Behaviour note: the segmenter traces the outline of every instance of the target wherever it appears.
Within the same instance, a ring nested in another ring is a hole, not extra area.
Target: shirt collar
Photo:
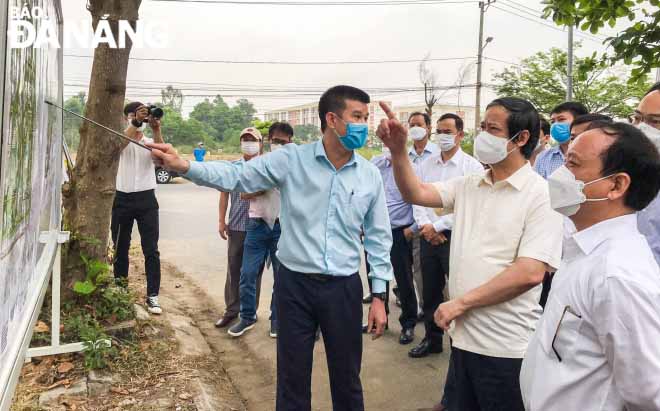
[[[623,232],[628,232],[637,231],[637,215],[633,213],[622,216],[606,220],[596,224],[586,229],[573,234],[572,238],[585,255],[589,254],[603,242],[610,238],[621,236]]]
[[[439,164],[445,165],[451,163],[457,165],[461,159],[464,154],[464,153],[460,147],[459,147],[457,152],[446,162],[443,160],[442,156],[442,152],[440,151],[434,154],[434,158],[436,158],[436,162]]]
[[[519,169],[509,177],[503,181],[519,191],[521,191],[527,181],[534,173],[529,162],[527,161],[524,166]],[[483,176],[480,183],[484,183],[493,186],[492,178],[491,176],[492,170],[488,170]]]
[[[323,139],[316,141],[314,149],[315,158],[319,159],[320,158],[324,158],[327,163],[333,165],[328,158],[323,143]],[[350,160],[343,166],[345,167],[352,166],[357,164],[357,160],[355,151],[353,151]]]
[[[548,155],[549,155],[553,156],[558,155],[563,159],[565,158],[564,154],[561,149],[560,145],[556,145],[558,146],[553,147],[548,150]]]
[[[420,157],[424,155],[426,153],[433,153],[435,152],[433,144],[431,141],[427,141],[426,145],[425,146],[421,155],[418,155],[415,148],[414,143],[411,147],[409,151],[409,155],[412,155],[416,157]]]

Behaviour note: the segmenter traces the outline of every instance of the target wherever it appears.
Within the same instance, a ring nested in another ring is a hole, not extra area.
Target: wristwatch
[[[383,302],[385,302],[387,295],[388,294],[384,292],[382,293],[373,293],[371,294],[373,298],[376,298],[382,301]]]

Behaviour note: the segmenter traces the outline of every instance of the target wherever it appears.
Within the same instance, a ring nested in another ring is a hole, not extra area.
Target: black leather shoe
[[[403,328],[401,332],[399,340],[400,345],[406,345],[411,343],[414,339],[414,328]]]
[[[363,334],[367,334],[369,330],[368,329],[368,324],[363,324],[362,327],[362,332]],[[384,329],[387,330],[389,329],[388,323],[386,323]],[[374,328],[375,330],[375,327]]]
[[[441,344],[434,345],[425,337],[420,344],[409,351],[408,355],[412,358],[422,358],[427,356],[433,353],[442,353],[443,349]]]
[[[369,295],[368,295],[362,299],[362,303],[365,304],[371,304],[373,299],[373,298],[370,293]]]

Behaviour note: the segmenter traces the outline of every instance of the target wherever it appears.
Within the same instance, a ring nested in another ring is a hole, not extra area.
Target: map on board
[[[61,104],[62,88],[59,61],[60,48],[22,48],[7,48],[5,58],[4,90],[0,90],[2,100],[0,162],[0,386],[5,383],[4,379],[18,352],[21,340],[26,331],[21,327],[34,308],[28,306],[41,286],[35,272],[35,266],[43,247],[38,241],[40,232],[60,228],[60,202],[62,117],[58,110],[43,103],[47,99]],[[1,8],[0,13],[8,13],[11,8],[39,7],[53,20],[61,17],[59,0],[9,0],[8,5]],[[0,33],[0,41],[6,41],[6,33]],[[40,21],[36,19],[31,22],[38,28]]]

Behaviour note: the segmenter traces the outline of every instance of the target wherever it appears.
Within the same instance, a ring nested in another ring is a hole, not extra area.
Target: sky
[[[479,21],[478,1],[447,0],[433,4],[379,5],[295,5],[206,3],[187,1],[142,0],[139,12],[141,21],[161,27],[166,48],[133,48],[131,58],[164,59],[282,62],[327,62],[419,60],[429,55],[431,59],[452,59],[429,62],[441,86],[459,85],[459,71],[468,71],[463,84],[475,84]],[[239,96],[245,96],[255,104],[258,114],[270,110],[317,101],[322,91],[336,84],[346,84],[373,90],[371,99],[392,101],[397,106],[423,104],[423,91],[394,92],[382,89],[421,87],[417,61],[403,63],[296,65],[274,64],[233,64],[198,62],[131,60],[129,64],[127,97],[145,102],[158,102],[159,89],[171,84],[184,90],[184,115],[207,95],[222,94],[231,106]],[[484,50],[483,83],[491,83],[494,74],[530,55],[556,47],[567,49],[567,32],[540,18],[542,6],[540,0],[497,0],[485,13],[484,37],[494,37]],[[92,59],[72,56],[92,56],[92,49],[65,48],[64,68],[65,98],[88,88]],[[63,0],[64,24],[91,21],[85,0]],[[447,91],[441,99],[441,103],[474,105],[474,88]],[[578,55],[606,50],[602,43],[603,36],[577,33],[574,39],[583,43]],[[486,103],[495,97],[491,89],[484,88],[481,101]],[[327,0],[298,0],[307,3],[329,2]]]

